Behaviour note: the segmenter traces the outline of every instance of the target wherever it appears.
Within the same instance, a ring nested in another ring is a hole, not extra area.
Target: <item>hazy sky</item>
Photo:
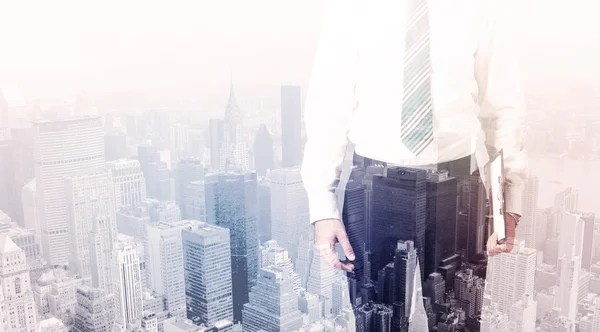
[[[228,84],[230,67],[238,85],[295,83],[305,86],[308,80],[324,8],[324,0],[200,0],[193,1],[145,1],[97,1],[93,3],[80,1],[1,1],[0,6],[0,85],[18,85],[33,94],[51,94],[84,89],[107,91],[134,89],[158,89],[167,94],[177,91],[185,93],[225,89]],[[521,0],[515,14],[515,23],[519,28],[525,69],[539,72],[548,69],[548,74],[573,71],[570,67],[578,68],[583,76],[597,77],[599,66],[591,61],[598,58],[600,41],[596,2],[591,0]]]

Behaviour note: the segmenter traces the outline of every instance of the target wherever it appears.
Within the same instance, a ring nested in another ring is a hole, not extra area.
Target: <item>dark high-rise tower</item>
[[[205,179],[206,217],[208,222],[229,229],[231,238],[231,257],[233,292],[233,304],[234,320],[239,322],[242,318],[242,312],[243,304],[248,302],[250,288],[256,284],[258,269],[258,249],[257,216],[258,211],[257,200],[257,179],[255,171],[230,170],[207,175]]]
[[[301,161],[301,90],[299,86],[281,86],[281,102],[282,144],[282,167],[290,167],[299,165]]]
[[[273,169],[274,164],[274,160],[273,141],[271,135],[268,130],[265,124],[261,124],[255,138],[254,143],[254,163],[257,174],[261,176],[265,176],[267,169]]]
[[[357,281],[363,280],[364,262],[364,256],[366,240],[365,204],[365,187],[358,181],[350,179],[346,185],[346,191],[344,197],[344,209],[342,213],[342,219],[344,223],[349,240],[355,254],[354,268],[353,272]]]
[[[468,260],[478,255],[483,253],[486,237],[486,213],[487,213],[485,188],[479,175],[465,175],[459,178],[459,184],[460,192],[457,234],[457,250],[465,249]]]
[[[424,278],[437,271],[442,259],[447,258],[455,254],[456,248],[457,211],[458,195],[458,188],[457,179],[453,177],[448,177],[448,172],[444,170],[428,172],[426,185],[427,191],[426,217],[427,221],[425,249],[425,273]]]
[[[372,258],[372,270],[375,274],[393,259],[398,240],[408,240],[413,241],[417,250],[421,274],[423,276],[426,222],[426,170],[403,167],[390,167],[387,171],[387,177],[373,176],[373,193],[372,197],[373,213],[371,238]],[[372,277],[376,276],[372,272]]]

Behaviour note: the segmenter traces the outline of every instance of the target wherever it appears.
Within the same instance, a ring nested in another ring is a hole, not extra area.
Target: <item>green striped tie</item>
[[[403,97],[401,138],[403,143],[416,155],[420,154],[433,140],[433,127],[431,93],[431,72],[428,5],[426,0],[407,0],[408,5],[404,62],[404,90]]]

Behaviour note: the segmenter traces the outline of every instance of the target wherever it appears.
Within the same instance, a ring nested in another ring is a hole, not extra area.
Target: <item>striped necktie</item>
[[[429,20],[427,0],[406,0],[407,4],[404,64],[404,88],[402,110],[401,138],[406,147],[416,155],[420,154],[433,140],[433,128],[431,90],[431,74]]]

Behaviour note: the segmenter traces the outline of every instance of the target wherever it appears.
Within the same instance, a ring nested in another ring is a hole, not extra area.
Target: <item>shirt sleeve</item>
[[[506,211],[522,215],[522,198],[528,163],[527,156],[523,143],[523,133],[526,111],[518,61],[517,56],[512,25],[509,14],[510,10],[509,1],[498,1],[490,0],[485,11],[485,24],[484,35],[475,54],[475,73],[479,88],[480,119],[486,135],[486,145],[490,154],[495,155],[498,151],[503,150],[506,179]]]
[[[341,170],[348,143],[349,122],[357,103],[354,92],[356,79],[357,50],[354,31],[356,12],[356,0],[328,0],[324,26],[319,39],[306,99],[304,115],[307,139],[301,169],[301,176],[308,195],[310,224],[319,220],[340,217],[336,200],[335,190],[340,181]]]

